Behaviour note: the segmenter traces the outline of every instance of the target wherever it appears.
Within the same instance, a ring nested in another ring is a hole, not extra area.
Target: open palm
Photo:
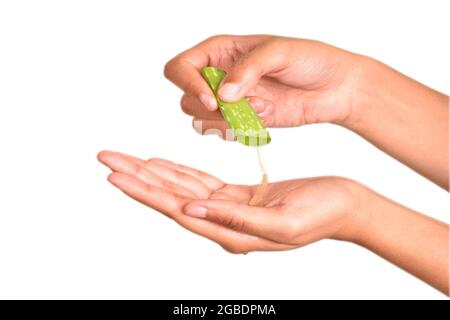
[[[116,152],[104,151],[98,155],[99,160],[112,169],[113,173],[109,174],[108,180],[125,193],[136,200],[168,216],[187,229],[212,240],[218,243],[228,251],[236,253],[263,250],[283,250],[295,248],[325,238],[343,238],[345,233],[349,232],[348,219],[353,205],[353,182],[342,178],[328,177],[301,179],[270,183],[267,187],[259,206],[248,206],[249,202],[256,190],[257,186],[250,186],[227,184],[217,178],[198,170],[161,159],[143,160]]]

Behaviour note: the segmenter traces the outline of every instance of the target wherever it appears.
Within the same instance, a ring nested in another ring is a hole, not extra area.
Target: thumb
[[[260,79],[262,77],[266,74],[279,71],[284,68],[287,62],[285,58],[285,53],[270,42],[268,42],[254,49],[244,56],[242,57],[231,67],[222,83],[221,87],[218,92],[221,99],[227,102],[231,102],[238,101],[249,93],[256,85]]]
[[[275,207],[271,208],[259,207],[242,204],[233,201],[221,200],[201,200],[199,201],[193,201],[184,207],[184,213],[192,217],[205,219],[219,224],[236,231],[245,233],[270,239],[276,238],[280,230],[283,230],[280,217],[279,208]]]

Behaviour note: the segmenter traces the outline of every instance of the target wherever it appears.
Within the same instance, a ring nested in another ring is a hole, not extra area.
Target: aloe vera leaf
[[[204,67],[201,71],[202,76],[207,82],[214,93],[220,110],[224,118],[228,125],[232,130],[233,134],[238,142],[248,146],[261,146],[270,143],[271,139],[269,133],[262,124],[261,120],[250,105],[247,99],[244,98],[236,102],[229,103],[220,99],[218,95],[220,84],[226,74],[222,69],[211,67]]]

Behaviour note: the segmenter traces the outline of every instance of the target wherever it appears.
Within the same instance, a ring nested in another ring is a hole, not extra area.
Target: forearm
[[[358,95],[356,109],[347,127],[360,135],[382,150],[431,180],[443,188],[448,189],[449,183],[449,97],[429,88],[372,59],[366,59],[363,79]]]
[[[363,206],[365,221],[361,226],[359,235],[355,242],[375,253],[448,295],[449,291],[449,226],[441,222],[404,207],[371,191],[367,191],[366,204]]]

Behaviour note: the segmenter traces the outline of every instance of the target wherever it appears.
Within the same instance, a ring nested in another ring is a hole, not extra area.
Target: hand
[[[213,94],[199,72],[202,67],[210,65],[225,69],[228,73],[222,84],[219,94],[224,101],[235,101],[246,96],[267,127],[288,127],[321,122],[343,123],[351,117],[358,105],[358,87],[362,85],[361,70],[365,60],[360,56],[317,41],[261,35],[253,36],[215,36],[180,54],[167,63],[165,70],[166,77],[180,87],[185,93],[181,100],[182,109],[196,120],[202,120],[202,131],[213,128],[226,132],[226,125],[219,111]]]
[[[257,186],[231,185],[203,172],[162,159],[151,159],[147,161],[119,153],[104,151],[98,155],[99,160],[113,170],[107,180],[131,197],[171,218],[187,229],[216,242],[231,253],[246,253],[250,251],[285,250],[296,248],[326,238],[350,241],[358,244],[381,256],[447,294],[449,281],[449,226],[399,205],[350,180],[334,177],[326,177],[292,180],[268,184],[259,207],[247,205],[255,192]]]
[[[255,192],[257,186],[250,186],[227,184],[206,173],[162,159],[151,159],[147,161],[115,152],[103,151],[98,156],[99,160],[113,170],[108,179],[111,183],[131,197],[171,218],[187,229],[216,242],[229,251],[235,253],[245,253],[250,251],[271,250],[285,250],[295,248],[325,238],[353,241],[358,237],[358,220],[363,220],[355,213],[358,206],[357,200],[362,189],[357,183],[343,178],[327,177],[292,180],[269,184],[259,207],[247,205]]]
[[[248,95],[250,103],[268,127],[284,127],[323,122],[335,123],[355,132],[381,149],[447,190],[449,185],[449,145],[448,141],[449,97],[425,86],[373,59],[348,52],[317,41],[261,35],[251,36],[215,36],[182,53],[167,63],[165,70],[166,77],[180,87],[185,93],[181,101],[182,109],[194,117],[193,125],[196,130],[203,134],[221,131],[221,137],[227,137],[226,132],[227,127],[217,108],[214,96],[198,70],[207,65],[220,67],[229,72],[218,92],[224,101],[236,100]]]

